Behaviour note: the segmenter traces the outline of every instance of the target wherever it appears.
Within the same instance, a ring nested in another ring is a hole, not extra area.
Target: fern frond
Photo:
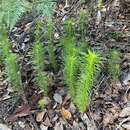
[[[6,71],[7,75],[7,79],[9,82],[15,89],[20,90],[22,86],[21,76],[18,66],[17,60],[17,56],[16,55],[11,53],[12,54],[9,54],[5,61]]]
[[[25,11],[26,13],[26,9],[23,5],[23,2],[20,0],[2,0],[0,4],[0,12],[1,10],[0,19],[0,23],[2,24],[6,24],[7,27],[12,28],[21,17],[21,16]]]
[[[52,0],[34,0],[33,5],[33,10],[35,10],[39,13],[41,13],[46,16],[47,16],[48,20],[50,21],[52,18],[54,11],[55,6],[55,2]]]
[[[34,44],[32,52],[33,58],[33,66],[35,71],[36,81],[38,85],[41,89],[42,90],[44,90],[44,94],[47,95],[48,93],[48,78],[46,77],[44,71],[43,73],[44,67],[44,65],[43,60],[44,62],[43,56],[44,58],[43,51],[44,53],[43,46],[39,43],[35,43],[37,44]]]
[[[114,81],[117,81],[120,73],[120,67],[119,63],[120,59],[120,53],[118,51],[114,50],[112,50],[110,54],[110,59],[108,61],[108,71]]]
[[[27,1],[28,0],[1,0],[0,3],[0,23],[1,25],[4,24],[9,28],[11,29],[18,21],[21,17],[23,14],[24,13],[28,11],[32,11],[35,12],[35,10],[38,14],[41,13],[46,16],[47,16],[49,20],[51,20],[54,10],[54,5],[55,3],[53,1],[49,0],[34,0],[32,3]]]
[[[100,55],[94,52],[88,51],[88,54],[85,56],[82,70],[81,75],[77,84],[77,93],[75,102],[81,112],[84,112],[85,111],[87,106],[89,105],[90,101],[90,96],[92,89],[93,84],[95,79],[94,79],[98,72],[100,71],[101,59]]]

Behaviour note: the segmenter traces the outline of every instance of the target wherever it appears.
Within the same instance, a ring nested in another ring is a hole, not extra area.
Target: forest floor
[[[57,74],[51,72],[47,69],[48,76],[52,79],[51,85],[51,89],[48,97],[44,97],[43,100],[45,102],[46,108],[42,110],[38,108],[38,102],[42,97],[42,92],[38,88],[33,82],[34,75],[32,69],[31,64],[29,61],[30,55],[29,51],[34,39],[33,39],[31,27],[33,22],[32,14],[26,14],[24,17],[10,33],[10,38],[13,52],[19,53],[22,61],[22,74],[24,85],[24,96],[22,97],[12,89],[7,83],[3,76],[3,69],[1,66],[0,75],[0,130],[130,130],[130,75],[129,71],[130,57],[129,19],[127,10],[129,6],[124,10],[122,6],[118,2],[118,0],[106,1],[104,8],[103,6],[102,16],[97,20],[97,10],[95,1],[88,6],[79,0],[73,0],[66,5],[62,1],[58,3],[57,8],[55,14],[54,20],[57,24],[56,25],[57,30],[56,35],[56,40],[58,40],[63,30],[63,23],[66,18],[73,17],[77,17],[81,10],[90,11],[91,15],[89,19],[88,31],[89,33],[89,42],[91,47],[98,51],[102,51],[106,57],[109,49],[114,48],[118,49],[122,55],[122,59],[120,63],[121,68],[120,81],[116,82],[111,82],[110,76],[106,75],[106,71],[102,72],[99,80],[96,86],[94,86],[91,103],[87,111],[83,114],[80,113],[71,101],[69,95],[65,86],[63,82],[63,72],[62,67]],[[59,53],[59,60],[61,56]],[[49,67],[50,63],[47,63]]]

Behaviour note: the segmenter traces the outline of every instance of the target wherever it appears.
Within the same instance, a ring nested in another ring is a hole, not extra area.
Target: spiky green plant
[[[5,64],[6,71],[7,77],[7,79],[12,86],[13,87],[17,90],[20,90],[22,86],[21,76],[18,65],[17,60],[17,56],[15,54],[11,53],[7,56],[9,57],[6,57]]]
[[[48,40],[48,47],[49,59],[51,63],[52,67],[56,73],[56,70],[57,72],[58,67],[56,59],[55,51],[54,42],[54,31],[55,27],[53,22],[51,21],[49,21],[48,26],[47,34]]]
[[[81,11],[79,17],[78,23],[80,32],[81,32],[81,41],[84,42],[85,41],[85,37],[87,28],[88,20],[88,13],[83,11]]]
[[[72,98],[73,102],[76,95],[76,83],[77,71],[78,57],[78,53],[76,48],[71,48],[71,50],[68,50],[71,52],[67,53],[68,54],[64,56],[64,67],[65,65],[64,71],[64,75],[65,81],[68,87],[70,95],[71,95],[71,100]]]
[[[74,21],[71,19],[67,19],[69,20],[65,21],[65,25],[66,33],[63,37],[61,41],[63,48],[64,65],[64,76],[65,82],[68,87],[70,95],[71,95],[71,99],[74,100],[76,92],[76,87],[75,89],[76,84],[76,80],[77,68],[78,58],[77,60],[78,56],[78,49],[76,47],[76,41],[74,35]]]
[[[41,90],[43,90],[45,95],[49,94],[48,93],[48,85],[49,87],[48,83],[48,79],[44,72],[43,73],[44,69],[44,61],[43,63],[44,59],[44,53],[43,46],[39,43],[35,43],[37,44],[34,44],[32,52],[33,57],[32,55],[33,59],[33,66],[35,71],[36,81]]]
[[[80,75],[79,80],[77,84],[77,93],[76,97],[75,102],[81,112],[84,112],[89,105],[90,101],[90,97],[94,81],[95,79],[96,81],[95,77],[98,73],[100,71],[101,59],[100,55],[96,53],[93,51],[88,51],[88,55],[87,53],[84,58],[84,62],[82,68],[81,77]]]
[[[35,25],[35,32],[34,30],[35,40],[37,42],[41,42],[42,35],[43,25],[42,21],[39,19],[37,19]]]
[[[119,63],[120,59],[120,53],[116,50],[112,50],[110,54],[110,59],[108,61],[108,71],[111,76],[113,80],[113,81],[117,81],[120,73],[120,67]]]
[[[0,47],[1,55],[2,59],[7,58],[9,54],[10,45],[9,40],[6,34],[1,34],[0,39]]]
[[[75,23],[74,19],[68,19],[64,22],[66,33],[66,35],[72,37],[70,36],[74,36],[75,28],[74,29]]]

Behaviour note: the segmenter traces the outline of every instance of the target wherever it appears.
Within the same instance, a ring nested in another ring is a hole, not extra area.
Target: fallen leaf
[[[130,107],[127,107],[123,109],[119,115],[121,117],[123,117],[130,116]]]
[[[38,112],[36,116],[36,120],[37,122],[41,122],[46,112],[44,111],[40,112]]]
[[[53,97],[56,102],[60,104],[62,104],[62,96],[60,94],[56,93],[55,93]]]
[[[68,119],[69,120],[72,116],[70,112],[64,108],[62,108],[61,111],[61,115],[62,115],[64,119]]]
[[[7,121],[11,122],[15,122],[19,117],[24,117],[30,115],[35,111],[31,110],[31,107],[27,105],[26,106],[22,106],[22,107],[16,109],[15,114],[16,115],[13,115],[7,118]]]

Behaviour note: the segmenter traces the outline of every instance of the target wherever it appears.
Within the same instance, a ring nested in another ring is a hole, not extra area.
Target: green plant
[[[69,20],[65,21],[65,25],[66,33],[61,40],[61,41],[63,48],[63,52],[64,68],[64,76],[65,82],[68,87],[70,95],[71,95],[72,100],[74,100],[76,92],[76,87],[75,89],[76,83],[76,79],[78,59],[77,60],[78,56],[78,48],[76,48],[76,41],[74,35],[74,21],[71,19],[67,19]]]
[[[84,42],[85,40],[86,33],[88,21],[88,13],[83,11],[81,11],[79,17],[78,23],[79,29],[81,33],[81,41]]]
[[[73,101],[74,101],[74,99],[76,95],[76,80],[77,72],[78,58],[78,52],[76,48],[71,48],[69,51],[71,52],[67,53],[68,54],[64,56],[64,67],[65,65],[64,71],[64,75],[65,81],[69,89],[69,92]]]
[[[9,40],[6,33],[3,31],[3,34],[1,31],[0,42],[0,49],[2,61],[4,58],[7,58],[9,54],[10,45]]]
[[[75,38],[72,36],[73,37],[69,36],[68,37],[64,37],[62,40],[63,47],[64,63],[64,75],[65,83],[67,84],[69,91],[69,92],[71,96],[72,100],[74,100],[76,92],[76,76],[77,72],[78,56],[78,50],[75,46]]]
[[[30,11],[32,11],[37,13],[41,13],[46,16],[49,18],[47,19],[51,19],[51,18],[53,14],[54,8],[55,1],[54,3],[52,0],[35,0],[31,1],[23,0],[0,0],[0,23],[1,25],[5,24],[8,28],[12,28],[25,12]]]
[[[5,67],[6,69],[7,79],[10,83],[15,89],[20,90],[22,86],[21,76],[17,62],[17,56],[16,55],[11,53],[11,54],[8,55],[8,57],[6,57]]]
[[[66,35],[72,37],[70,36],[74,36],[75,31],[74,24],[75,26],[75,22],[74,19],[69,19],[64,22],[66,33]]]
[[[117,81],[120,73],[120,67],[119,63],[120,59],[120,53],[118,51],[114,50],[112,50],[110,54],[110,59],[108,61],[108,71],[114,81]]]
[[[100,71],[101,59],[100,55],[94,52],[90,51],[88,51],[88,54],[86,54],[83,61],[84,61],[83,66],[82,64],[82,69],[81,76],[79,78],[77,85],[77,92],[75,102],[81,112],[84,112],[85,111],[87,106],[89,105],[90,101],[90,97],[92,89],[92,88],[95,78],[99,72]]]
[[[41,89],[42,90],[44,90],[44,94],[47,95],[48,93],[48,85],[49,87],[48,82],[48,78],[46,77],[44,71],[43,73],[44,68],[44,64],[43,63],[44,59],[43,56],[44,58],[43,51],[44,53],[43,46],[39,43],[35,43],[37,44],[34,44],[32,52],[33,58],[33,66],[35,71],[36,81],[38,85]]]
[[[44,99],[42,99],[38,101],[38,106],[42,109],[46,108],[45,107],[45,103]]]
[[[37,19],[35,25],[35,29],[34,33],[35,37],[35,42],[41,42],[42,37],[42,33],[43,27],[44,26],[41,20],[39,19]]]
[[[55,52],[55,48],[53,42],[54,44],[54,27],[55,27],[53,22],[51,21],[49,21],[48,26],[47,34],[48,40],[48,49],[49,59],[54,70],[56,72],[58,68],[56,58]]]

